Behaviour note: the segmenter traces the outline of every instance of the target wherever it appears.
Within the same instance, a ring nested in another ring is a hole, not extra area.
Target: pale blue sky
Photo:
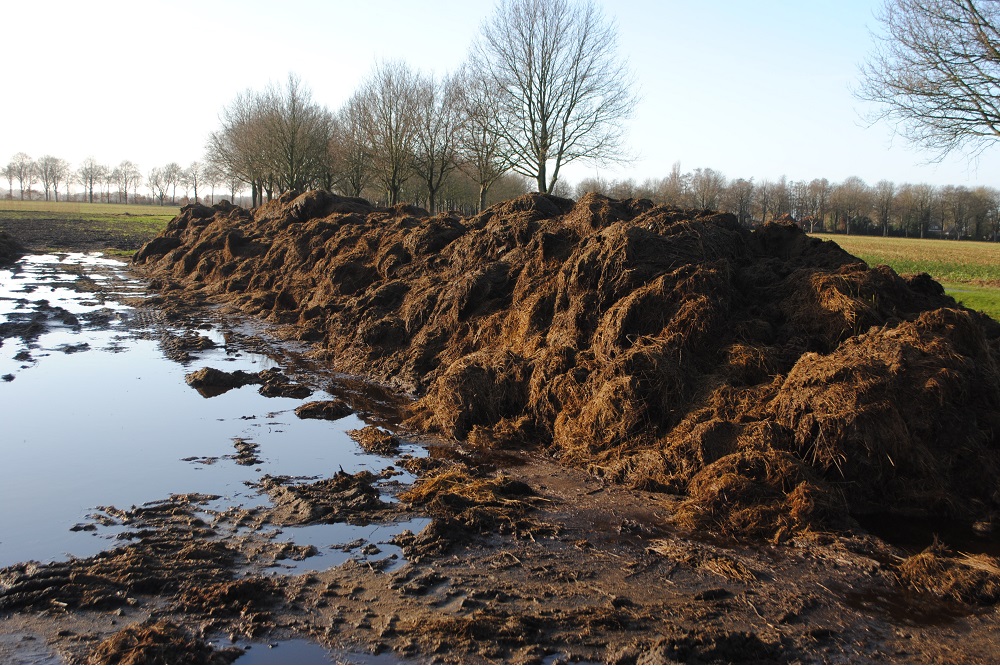
[[[312,90],[315,100],[336,110],[379,60],[404,59],[416,68],[443,73],[458,67],[482,21],[493,11],[494,0],[441,0],[431,3],[396,0],[251,2],[210,0],[85,2],[57,0],[44,5],[4,2],[0,7],[3,22],[5,101],[0,107],[0,161],[22,150],[36,157],[49,152],[76,164],[90,154],[111,165],[130,158],[145,172],[172,160],[184,164],[201,158],[207,134],[217,127],[219,110],[245,88],[259,89],[295,71]],[[677,160],[685,171],[710,166],[730,177],[842,180],[854,174],[871,183],[883,178],[899,182],[1000,186],[1000,144],[974,163],[959,154],[939,164],[926,164],[928,156],[896,137],[889,126],[865,127],[861,117],[867,108],[849,93],[872,43],[868,30],[878,28],[874,15],[882,0],[848,0],[829,2],[720,0],[716,2],[598,0],[619,26],[622,52],[631,65],[642,96],[628,134],[634,161],[624,168],[580,166],[565,171],[570,182],[595,173],[608,178],[665,176]]]

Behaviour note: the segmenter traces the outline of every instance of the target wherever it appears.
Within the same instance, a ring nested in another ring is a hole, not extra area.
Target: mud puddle
[[[320,478],[342,470],[349,474],[367,470],[380,475],[392,460],[364,452],[344,431],[366,426],[356,414],[332,421],[299,418],[293,410],[304,403],[332,397],[318,387],[308,387],[308,398],[266,397],[252,384],[207,399],[186,384],[185,375],[208,366],[228,373],[276,370],[280,363],[271,356],[242,348],[232,341],[250,339],[244,326],[174,320],[144,305],[144,284],[130,277],[122,263],[95,254],[30,255],[0,275],[0,418],[5,432],[0,444],[0,503],[18,509],[0,514],[0,567],[30,560],[44,562],[92,555],[121,544],[126,528],[103,511],[101,507],[134,508],[181,493],[212,496],[203,509],[214,515],[266,506],[271,500],[252,485],[262,477]],[[300,539],[315,548],[317,567],[361,556],[361,546],[345,553],[342,546],[362,539],[389,540],[395,532],[420,526],[407,524],[400,526],[297,528],[275,537],[282,541]],[[419,448],[404,443],[400,452],[421,455]],[[413,477],[400,471],[391,478],[405,483]],[[387,557],[401,553],[376,546]]]

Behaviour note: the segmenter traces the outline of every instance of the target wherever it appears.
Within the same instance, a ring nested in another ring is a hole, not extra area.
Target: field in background
[[[27,247],[35,251],[62,250],[102,250],[120,255],[127,256],[164,230],[167,224],[179,211],[179,207],[169,206],[135,205],[72,202],[0,200],[0,229],[7,231]]]
[[[168,221],[178,214],[180,209],[178,206],[168,206],[117,204],[53,201],[28,201],[0,199],[0,216],[5,219],[36,218],[41,215],[48,219],[56,218],[61,219],[71,218],[76,219],[107,219],[125,217],[164,218]]]
[[[1000,243],[907,238],[893,238],[831,234],[813,234],[819,238],[834,241],[850,253],[864,260],[871,266],[886,264],[900,274],[926,272],[942,284],[948,294],[967,307],[984,312],[1000,321]]]

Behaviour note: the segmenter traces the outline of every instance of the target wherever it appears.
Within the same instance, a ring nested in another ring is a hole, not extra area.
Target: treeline
[[[311,93],[295,74],[284,84],[242,93],[221,112],[221,127],[209,136],[204,170],[189,170],[187,181],[180,181],[164,167],[145,176],[150,196],[164,202],[168,189],[175,200],[175,182],[190,182],[196,200],[199,182],[223,182],[250,189],[252,206],[285,191],[321,188],[390,205],[408,200],[434,211],[441,207],[473,212],[490,202],[490,194],[506,196],[527,190],[529,180],[539,192],[555,192],[564,166],[577,160],[601,164],[620,159],[625,122],[635,105],[631,73],[617,53],[617,28],[592,0],[500,0],[470,46],[465,66],[441,78],[416,71],[402,61],[379,64],[339,110],[333,111],[313,101]],[[90,198],[99,182],[110,199],[113,184],[121,200],[136,199],[142,176],[134,165],[126,163],[97,174],[78,175]],[[35,171],[17,170],[12,163],[9,195],[17,178],[22,196],[31,194]],[[69,185],[67,165],[60,173],[61,182]],[[51,178],[46,176],[43,193],[49,197]]]
[[[314,102],[308,88],[293,74],[284,85],[245,91],[223,110],[221,127],[210,136],[207,158],[218,170],[247,184],[254,204],[279,192],[317,187],[390,205],[413,199],[432,212],[440,207],[465,208],[460,199],[449,199],[448,190],[463,191],[462,182],[476,186],[476,210],[487,204],[489,192],[505,179],[510,187],[527,178],[538,192],[553,192],[560,181],[561,167],[577,160],[604,163],[620,159],[625,121],[635,104],[631,74],[617,54],[617,29],[592,0],[501,0],[472,43],[465,65],[439,78],[415,70],[402,60],[379,64],[336,112]]]
[[[41,199],[59,201],[61,187],[63,200],[77,199],[94,203],[154,203],[175,205],[180,201],[186,202],[198,199],[198,187],[210,189],[213,204],[216,189],[228,186],[231,199],[235,199],[243,185],[237,181],[227,181],[223,174],[197,161],[185,168],[174,162],[154,169],[144,176],[137,165],[127,159],[115,166],[103,164],[92,158],[86,158],[76,169],[66,160],[47,155],[36,160],[21,152],[14,155],[0,173],[7,182],[7,199],[15,199],[15,190],[20,200]],[[72,186],[79,186],[76,192],[71,191]],[[178,199],[178,187],[181,195]]]
[[[221,113],[222,127],[210,136],[206,159],[216,170],[249,186],[253,206],[284,191],[320,188],[389,205],[404,201],[416,203],[432,211],[442,207],[473,212],[488,204],[493,189],[500,199],[525,192],[532,186],[525,177],[512,172],[508,159],[501,154],[498,138],[490,134],[487,103],[473,92],[486,84],[470,78],[464,71],[440,79],[422,74],[401,61],[380,65],[336,113],[313,101],[310,90],[293,74],[283,86],[243,92]]]
[[[235,203],[251,206],[252,202],[245,194],[246,184],[237,177],[223,172],[213,164],[202,161],[193,162],[186,167],[174,162],[152,169],[144,175],[134,162],[125,160],[116,166],[103,164],[90,157],[74,168],[68,161],[48,155],[35,159],[22,152],[14,155],[0,173],[6,181],[6,192],[2,195],[9,200],[82,201],[93,203],[124,203],[166,205],[176,206],[198,201],[205,201],[211,204],[224,197]],[[479,185],[463,173],[458,172],[447,179],[438,190],[439,200],[448,208],[469,214],[478,210],[480,199]],[[492,185],[486,201],[488,205],[523,194],[530,189],[529,180],[515,174],[504,174]],[[401,200],[421,204],[424,196],[420,183],[411,180],[404,183],[400,191]],[[361,195],[378,199],[378,192],[372,188],[365,188]]]
[[[835,184],[822,177],[806,181],[736,179],[730,179],[709,167],[683,173],[677,163],[667,177],[643,181],[588,178],[576,184],[573,194],[577,197],[590,190],[618,198],[648,198],[658,203],[685,208],[721,210],[736,215],[742,224],[752,227],[772,220],[791,219],[808,231],[852,234],[985,240],[1000,240],[1000,191],[991,187],[938,186],[880,181],[873,185],[853,176]]]

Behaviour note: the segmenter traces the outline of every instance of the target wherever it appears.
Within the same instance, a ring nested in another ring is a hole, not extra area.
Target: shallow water
[[[273,358],[223,347],[223,331],[207,327],[197,332],[219,343],[219,348],[190,353],[196,358],[185,365],[166,358],[159,342],[162,332],[185,333],[162,322],[144,322],[136,310],[114,299],[143,296],[143,283],[130,277],[124,264],[91,254],[26,256],[14,269],[0,270],[0,325],[44,314],[47,331],[30,340],[7,336],[0,347],[0,514],[0,567],[27,560],[48,561],[88,556],[115,545],[116,530],[74,531],[102,506],[130,507],[166,498],[177,492],[222,495],[211,507],[254,506],[268,502],[247,485],[266,474],[321,478],[339,471],[384,470],[393,460],[365,453],[344,431],[365,425],[356,415],[334,422],[298,419],[292,411],[303,402],[330,397],[320,390],[305,400],[263,397],[250,385],[207,399],[185,384],[185,374],[204,367],[255,372],[278,364]],[[321,554],[288,567],[295,572],[337,564],[361,553],[344,551],[343,546],[358,539],[386,540],[403,529],[419,530],[423,522],[394,526],[326,526],[283,530],[275,539],[317,545]],[[260,465],[238,465],[233,458],[235,437],[258,444]],[[86,290],[89,281],[115,285],[112,299]],[[390,547],[379,546],[384,558],[399,554]],[[408,444],[402,451],[420,455],[418,448]]]

